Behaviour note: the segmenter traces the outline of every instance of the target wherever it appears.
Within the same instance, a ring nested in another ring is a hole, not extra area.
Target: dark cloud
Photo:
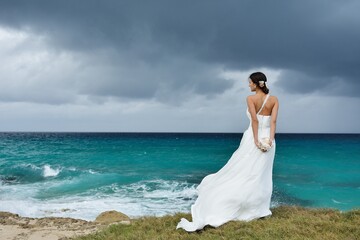
[[[314,93],[321,95],[344,96],[349,96],[354,97],[359,96],[360,81],[347,81],[344,77],[340,77],[335,75],[324,74],[314,75],[309,75],[304,72],[286,70],[281,73],[277,82],[274,83],[274,86],[284,89],[286,92],[291,93],[309,94]],[[350,80],[356,80],[355,78]]]
[[[55,48],[87,53],[95,53],[104,49],[113,51],[112,63],[114,75],[103,80],[101,84],[94,82],[80,88],[81,92],[99,95],[114,95],[139,98],[150,98],[164,96],[164,92],[180,90],[206,95],[221,93],[232,86],[231,81],[226,81],[217,77],[212,69],[220,66],[226,69],[243,70],[265,67],[284,71],[276,84],[288,92],[305,93],[317,91],[327,94],[360,96],[355,89],[359,89],[360,63],[360,16],[357,12],[360,7],[360,2],[356,0],[340,1],[215,1],[84,1],[13,1],[0,2],[0,25],[23,29],[47,36],[49,45]],[[96,65],[103,64],[95,61]],[[120,70],[116,70],[117,63]]]
[[[229,80],[221,79],[218,75],[217,69],[209,69],[209,64],[202,64],[191,59],[182,59],[178,57],[168,58],[163,64],[146,63],[125,57],[120,60],[117,56],[112,62],[101,61],[105,66],[98,66],[93,69],[90,63],[85,70],[88,76],[77,76],[81,79],[87,78],[87,81],[78,81],[77,89],[83,94],[97,95],[106,97],[110,95],[122,98],[152,98],[171,103],[178,103],[186,99],[187,95],[195,94],[204,95],[210,97],[231,88],[234,84],[234,80]]]

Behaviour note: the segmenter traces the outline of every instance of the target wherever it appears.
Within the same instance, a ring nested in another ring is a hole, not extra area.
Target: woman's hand
[[[274,140],[269,139],[271,140],[268,142],[268,146],[270,147],[266,147],[266,145],[263,145],[263,144],[258,141],[260,140],[255,139],[254,142],[258,149],[262,151],[262,152],[266,152],[272,147],[273,143]]]
[[[259,141],[258,140],[254,140],[254,142],[258,149],[262,151],[263,152],[265,152],[264,149],[262,149]]]

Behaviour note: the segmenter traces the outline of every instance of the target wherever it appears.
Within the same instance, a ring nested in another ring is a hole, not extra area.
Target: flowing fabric
[[[270,206],[272,191],[272,172],[276,146],[274,141],[271,149],[267,152],[263,152],[257,148],[254,141],[251,123],[251,115],[247,109],[247,115],[250,121],[249,128],[244,132],[239,146],[225,165],[217,172],[206,176],[196,188],[198,197],[194,204],[191,207],[192,223],[183,217],[175,229],[182,228],[189,232],[195,231],[201,229],[207,225],[217,227],[229,221],[236,220],[242,220],[247,221],[271,215]],[[269,95],[268,93],[260,110],[258,111],[257,116],[259,123],[259,129],[258,133],[259,139],[266,137],[270,137],[270,122],[271,116],[259,115],[268,99]]]

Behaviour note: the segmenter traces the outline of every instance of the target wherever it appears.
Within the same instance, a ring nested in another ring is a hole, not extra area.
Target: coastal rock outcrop
[[[126,224],[130,224],[130,219],[126,214],[116,211],[112,210],[114,211],[109,211],[103,212],[100,214],[98,216],[95,220],[94,222],[104,224],[117,223]]]
[[[22,217],[17,214],[6,212],[0,212],[0,240],[25,239],[37,239],[41,240],[54,239],[61,239],[93,233],[104,227],[104,225],[79,219],[56,217],[34,218]]]

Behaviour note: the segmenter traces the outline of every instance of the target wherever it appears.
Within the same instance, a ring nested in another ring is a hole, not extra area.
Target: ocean
[[[0,135],[0,211],[8,211],[28,217],[43,217],[48,216],[69,217],[92,220],[103,211],[116,210],[124,213],[131,217],[150,216],[161,216],[178,212],[190,212],[190,207],[196,199],[196,187],[203,177],[220,169],[228,160],[239,145],[242,134],[222,133],[36,133],[4,132]],[[317,208],[334,208],[343,211],[360,208],[360,134],[276,134],[276,153],[274,162],[272,207],[283,205],[296,205]]]

